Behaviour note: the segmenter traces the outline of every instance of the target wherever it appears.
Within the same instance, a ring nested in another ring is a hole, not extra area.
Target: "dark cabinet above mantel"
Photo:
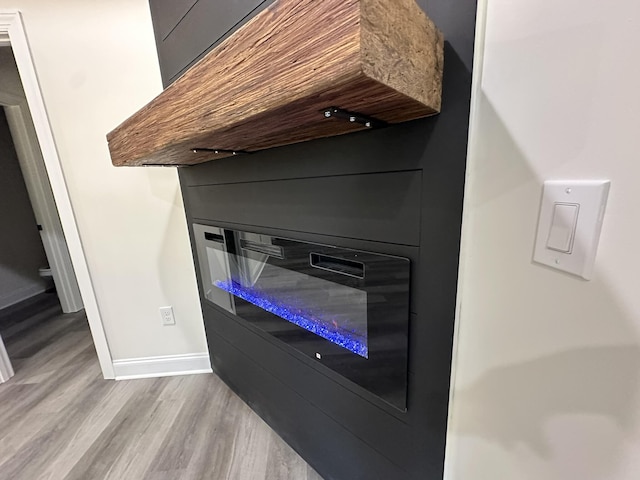
[[[349,133],[387,123],[398,123],[435,114],[440,111],[443,59],[443,38],[433,23],[413,0],[276,0],[209,52],[156,98],[109,134],[108,139],[113,164],[119,166],[162,165],[188,165],[313,139]]]

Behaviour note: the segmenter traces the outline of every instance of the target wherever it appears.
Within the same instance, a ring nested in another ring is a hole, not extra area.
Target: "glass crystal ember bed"
[[[285,305],[279,299],[256,288],[242,286],[239,282],[218,280],[213,283],[217,287],[296,325],[363,357],[368,359],[368,351],[365,330],[364,334],[341,327],[336,320],[300,307],[296,305]]]

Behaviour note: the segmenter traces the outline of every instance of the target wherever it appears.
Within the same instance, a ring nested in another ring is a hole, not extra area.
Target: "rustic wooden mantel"
[[[336,107],[391,123],[397,123],[431,115],[440,112],[443,60],[443,38],[433,23],[413,0],[278,0],[214,49],[157,97],[107,135],[113,164],[119,166],[162,165],[191,165],[232,155],[233,151],[250,152],[312,139],[343,134],[368,128],[358,123],[324,115],[325,108]]]

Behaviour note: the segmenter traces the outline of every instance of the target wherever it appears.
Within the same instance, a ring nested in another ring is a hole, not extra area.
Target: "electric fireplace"
[[[237,320],[259,328],[323,366],[330,369],[401,410],[406,410],[407,369],[407,339],[409,312],[410,261],[405,258],[312,243],[280,237],[199,224],[193,224],[193,230],[205,299]]]

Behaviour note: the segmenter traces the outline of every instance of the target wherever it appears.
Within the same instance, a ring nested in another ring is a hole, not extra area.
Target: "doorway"
[[[67,255],[72,260],[71,277],[76,283],[76,288],[82,294],[77,296],[78,302],[74,308],[81,309],[83,304],[104,379],[111,379],[115,377],[112,359],[87,263],[84,253],[71,203],[69,197],[59,157],[29,46],[25,27],[19,11],[0,10],[0,47],[11,46],[26,101],[20,102],[20,96],[13,91],[3,99],[8,119],[13,115],[19,117],[24,112],[23,108],[27,108],[31,116],[22,115],[23,119],[31,119],[37,142],[40,146],[39,153],[43,161],[42,178],[48,178],[47,183],[54,199],[53,211],[57,213],[58,221],[61,226],[62,238],[66,239]],[[0,375],[9,370],[6,365],[3,345],[0,339]],[[43,231],[47,231],[46,225],[42,224]]]
[[[82,300],[55,204],[35,130],[11,47],[3,45],[0,49],[0,223],[2,227],[0,234],[0,333],[4,339],[12,327],[26,325],[35,312],[58,307],[64,313],[79,312],[83,307]],[[4,367],[0,373],[0,381],[5,381],[14,373],[4,346],[0,346]]]
[[[54,284],[64,313],[72,313],[83,309],[81,297],[39,145],[11,47],[0,47],[0,105],[5,109],[0,114],[0,132],[3,148],[1,161],[4,172],[4,207],[6,216],[11,212],[10,222],[5,222],[5,228],[12,226],[17,231],[4,233],[5,241],[15,253],[3,261],[14,263],[18,271],[14,277],[14,289],[6,285],[0,293],[0,309],[22,300],[42,291],[49,275]],[[38,236],[29,227],[29,222],[40,232]],[[41,270],[35,276],[35,265],[39,262]]]

